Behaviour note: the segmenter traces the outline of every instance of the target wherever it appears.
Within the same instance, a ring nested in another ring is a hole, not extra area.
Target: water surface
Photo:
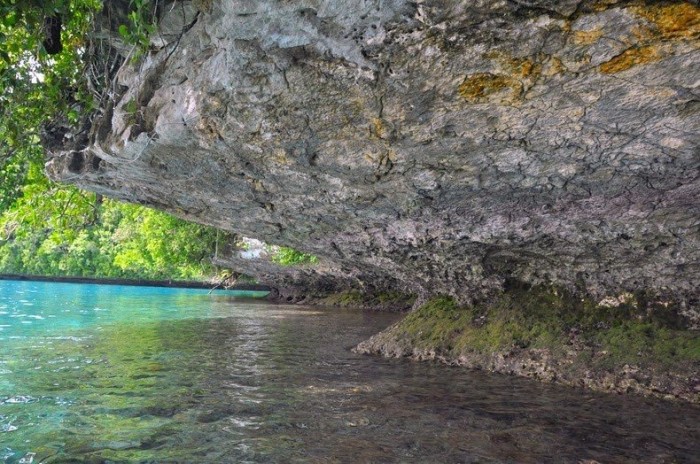
[[[349,348],[395,321],[397,315],[355,311],[284,306],[240,300],[227,293],[202,290],[0,281],[0,463],[87,463],[122,462],[243,463],[289,462],[294,463],[590,463],[700,463],[700,408],[635,397],[610,396],[444,366],[354,355]]]

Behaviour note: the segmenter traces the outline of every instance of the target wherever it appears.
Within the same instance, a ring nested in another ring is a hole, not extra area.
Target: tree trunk
[[[50,55],[59,54],[62,50],[61,35],[62,20],[59,14],[44,18],[44,36],[43,45],[48,54]]]

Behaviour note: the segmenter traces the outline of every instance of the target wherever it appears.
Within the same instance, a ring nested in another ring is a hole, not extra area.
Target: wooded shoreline
[[[0,274],[0,280],[36,281],[43,282],[113,285],[136,286],[163,287],[182,288],[205,289],[219,288],[229,290],[258,291],[271,291],[270,287],[264,285],[254,284],[238,284],[231,287],[223,288],[219,284],[210,282],[166,280],[125,279],[111,278],[68,277],[56,276],[40,276],[9,274]]]

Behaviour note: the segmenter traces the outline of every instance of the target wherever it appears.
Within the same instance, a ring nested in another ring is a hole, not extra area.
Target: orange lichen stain
[[[510,93],[510,97],[519,95],[522,89],[522,84],[509,76],[497,75],[489,73],[477,73],[466,77],[458,88],[458,94],[470,103],[482,103],[488,101],[490,96],[506,91]]]
[[[520,77],[525,78],[538,74],[541,70],[541,66],[538,64],[527,58],[523,59],[513,58],[510,62],[511,67],[514,73]]]
[[[630,31],[634,39],[633,43],[642,43],[647,42],[655,38],[655,31],[651,29],[650,25],[646,24],[641,24],[631,27]]]
[[[592,5],[593,10],[599,12],[605,11],[609,9],[620,2],[620,0],[599,0]]]
[[[542,74],[543,66],[541,61],[547,57],[541,54],[532,56],[516,57],[501,51],[492,50],[482,56],[487,59],[492,60],[491,65],[492,72],[485,72],[468,75],[458,87],[458,94],[471,103],[496,102],[508,104],[516,104],[523,99],[527,92],[537,81]]]
[[[526,78],[538,74],[541,69],[541,66],[530,58],[522,58],[514,57],[498,51],[493,51],[486,54],[485,57],[494,60],[504,72],[511,74],[516,78]]]
[[[644,47],[636,47],[628,49],[619,55],[608,61],[599,65],[599,72],[606,74],[612,74],[624,71],[638,65],[654,62],[662,58],[657,48],[653,46],[646,46]]]
[[[598,41],[602,36],[604,32],[600,29],[594,29],[592,30],[577,30],[573,32],[573,42],[577,45],[589,45],[594,43]]]
[[[658,34],[663,38],[668,39],[687,39],[694,38],[700,35],[700,7],[695,6],[688,2],[684,3],[670,4],[658,6],[637,6],[630,9],[634,14],[642,17],[654,25]]]

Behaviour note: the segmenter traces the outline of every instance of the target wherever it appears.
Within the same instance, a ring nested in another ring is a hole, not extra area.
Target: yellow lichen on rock
[[[658,61],[667,56],[669,51],[662,44],[679,41],[685,41],[700,38],[700,8],[689,3],[679,3],[656,6],[646,5],[629,7],[629,11],[647,21],[647,25],[642,25],[633,32],[639,44],[626,50],[607,62],[600,64],[599,69],[600,73],[609,74],[618,73],[639,65]]]
[[[657,47],[653,46],[636,47],[628,49],[619,55],[608,61],[599,65],[599,72],[606,74],[612,74],[624,71],[638,65],[659,61],[662,57]]]
[[[513,101],[522,91],[522,83],[512,77],[487,73],[478,73],[467,76],[458,88],[459,95],[470,103],[483,103],[489,101],[493,98],[502,101]]]
[[[493,51],[483,55],[487,58],[492,59],[496,62],[497,67],[501,69],[505,73],[512,74],[514,78],[521,78],[536,77],[541,70],[541,65],[537,63],[530,57],[522,58],[516,57],[497,51]]]
[[[378,138],[383,138],[386,132],[386,129],[381,119],[376,117],[372,118],[370,128],[370,134]]]
[[[700,36],[700,8],[690,3],[679,3],[670,5],[656,6],[644,6],[632,7],[631,11],[635,14],[644,18],[655,26],[656,32],[666,39],[676,38],[679,39],[685,39],[694,38]]]
[[[561,59],[555,56],[551,56],[549,60],[546,61],[543,67],[542,74],[547,77],[551,77],[566,72],[566,68],[563,63]]]
[[[603,35],[603,31],[600,29],[595,29],[591,30],[577,30],[573,32],[573,42],[577,45],[590,45],[598,41]]]
[[[291,162],[288,157],[286,151],[280,148],[273,150],[273,157],[272,157],[275,162],[279,164],[287,165],[291,164]]]
[[[509,67],[511,72],[513,72],[516,77],[526,78],[538,73],[541,67],[528,58],[509,58],[506,62]]]
[[[619,0],[597,0],[592,6],[593,10],[598,12],[605,11],[609,9],[613,6],[619,3]]]

